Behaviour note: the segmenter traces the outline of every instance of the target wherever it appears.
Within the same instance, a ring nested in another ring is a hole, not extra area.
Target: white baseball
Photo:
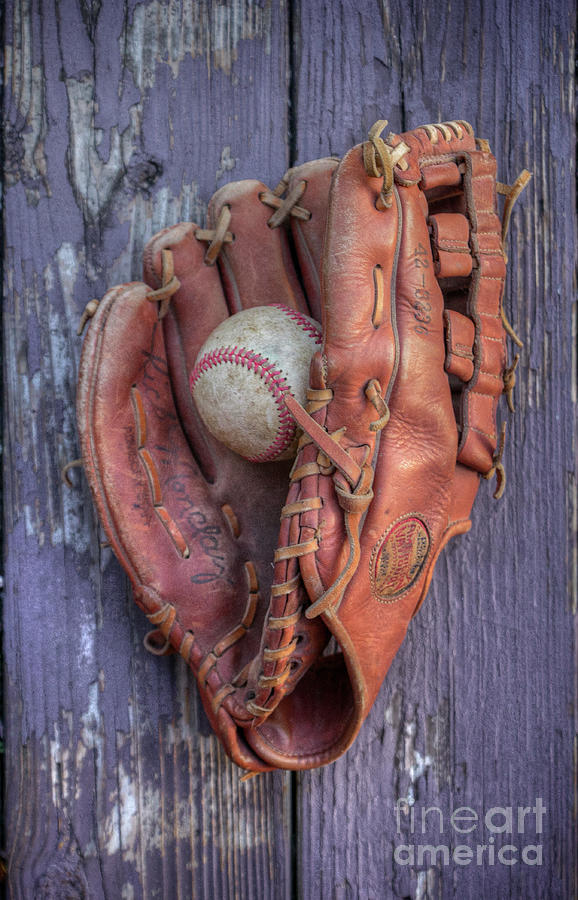
[[[235,452],[254,462],[291,458],[295,454],[297,441],[295,424],[283,401],[283,395],[289,392],[304,406],[311,358],[322,342],[321,328],[314,320],[281,304],[247,309],[228,318],[213,331],[199,352],[190,380],[191,391],[198,410],[208,430],[219,440]]]

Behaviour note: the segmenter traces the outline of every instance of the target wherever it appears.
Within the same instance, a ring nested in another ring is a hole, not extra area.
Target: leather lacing
[[[81,336],[87,323],[95,314],[98,308],[100,300],[93,298],[86,305],[81,317],[77,330],[77,335]]]
[[[161,249],[161,287],[156,290],[149,291],[145,298],[150,302],[155,302],[159,304],[158,311],[158,318],[161,319],[167,314],[170,303],[173,296],[180,288],[180,283],[174,273],[174,259],[172,251],[168,249]]]
[[[509,185],[498,182],[496,186],[497,192],[506,197],[502,218],[502,233],[501,237],[505,258],[507,263],[507,257],[505,251],[506,240],[513,208],[516,201],[531,179],[532,175],[528,170],[524,169],[513,184]]]
[[[131,397],[135,419],[135,431],[139,458],[147,475],[152,506],[179,556],[184,559],[190,558],[191,551],[179,526],[165,505],[161,480],[157,466],[147,446],[148,436],[146,412],[142,396],[137,387],[133,385]],[[197,668],[197,680],[207,682],[208,676],[225,652],[244,637],[254,621],[258,605],[259,589],[255,565],[248,560],[245,564],[248,587],[248,598],[246,607],[240,622],[217,643],[205,656]],[[147,616],[151,623],[158,626],[144,637],[144,647],[155,655],[164,655],[173,651],[173,631],[176,626],[183,628],[178,621],[176,607],[168,603]],[[195,639],[194,630],[184,630],[179,645],[175,648],[188,664]],[[224,683],[210,700],[215,713],[222,703],[236,688],[229,683]],[[221,508],[235,538],[239,537],[240,527],[237,517],[229,504],[224,504]],[[163,266],[163,272],[170,286],[173,278],[170,267]],[[243,677],[241,672],[235,681]]]
[[[408,162],[403,158],[411,149],[401,140],[395,147],[390,144],[395,135],[389,134],[386,142],[380,136],[387,124],[387,120],[378,120],[372,127],[368,134],[368,139],[363,145],[363,157],[365,170],[370,177],[383,177],[382,187],[376,205],[379,210],[391,207],[392,202],[394,179],[394,168],[397,164],[404,171],[408,168]]]
[[[228,229],[231,219],[231,211],[229,206],[225,205],[221,208],[215,229],[202,229],[198,228],[195,233],[196,239],[200,241],[208,241],[208,246],[205,254],[204,261],[207,265],[211,266],[215,264],[222,248],[223,244],[233,242],[234,236]]]
[[[297,204],[306,190],[306,180],[301,180],[291,187],[287,196],[282,197],[289,185],[289,180],[286,175],[278,184],[274,190],[266,190],[259,193],[259,200],[265,205],[274,209],[274,212],[267,222],[268,228],[275,228],[281,226],[291,215],[303,221],[308,221],[311,217],[311,212]],[[225,204],[221,209],[214,229],[196,229],[195,236],[197,240],[208,242],[208,246],[204,258],[205,263],[212,266],[216,263],[224,244],[233,242],[235,238],[229,227],[232,217],[231,208]]]
[[[496,475],[496,489],[493,495],[494,499],[499,500],[503,495],[506,485],[506,473],[502,461],[505,444],[506,428],[506,423],[502,422],[498,449],[493,458],[493,463],[490,469],[481,476],[485,479],[490,480]]]
[[[516,383],[516,375],[515,373],[520,359],[520,355],[516,353],[512,364],[506,368],[503,374],[504,388],[503,392],[506,397],[508,408],[513,413],[515,412],[515,408],[513,400],[513,393]]]
[[[307,186],[305,179],[294,184],[285,197],[283,195],[290,185],[288,177],[284,176],[273,191],[264,191],[259,194],[259,198],[262,203],[276,210],[266,224],[271,228],[277,228],[291,216],[307,222],[311,217],[311,212],[297,204],[305,192]]]
[[[248,599],[241,621],[222,638],[217,643],[214,648],[207,653],[196,669],[197,678],[200,683],[208,684],[209,675],[217,665],[220,659],[227,651],[244,637],[252,625],[257,611],[259,599],[259,591],[257,575],[253,563],[246,561],[245,566],[248,582]],[[195,642],[195,633],[191,629],[183,631],[181,640],[177,648],[172,631],[179,625],[176,608],[170,603],[166,603],[156,611],[147,615],[148,620],[157,627],[147,633],[143,640],[145,648],[154,655],[166,655],[176,650],[189,664],[192,649]],[[242,683],[247,674],[243,671],[234,679],[234,683],[224,682],[214,693],[211,704],[215,714],[226,698],[237,690],[237,683]]]
[[[370,446],[366,445],[362,464],[358,463],[341,443],[346,431],[345,427],[329,433],[311,415],[326,407],[333,399],[333,389],[307,389],[307,411],[290,395],[286,396],[285,403],[303,433],[299,441],[297,457],[289,479],[292,484],[310,476],[332,476],[337,500],[344,514],[344,521],[349,547],[348,559],[341,572],[327,591],[320,588],[320,596],[305,611],[306,618],[314,619],[329,608],[337,606],[357,567],[360,555],[359,520],[374,499],[372,487],[374,472],[369,458]],[[260,689],[273,689],[283,686],[292,674],[292,665],[299,665],[293,658],[300,638],[295,637],[287,644],[276,648],[263,647],[263,661],[282,665],[274,675],[260,674],[257,683]],[[373,378],[365,388],[366,398],[378,414],[378,418],[368,425],[372,432],[382,431],[389,420],[389,409],[382,395],[380,383]],[[317,533],[296,543],[278,548],[275,553],[275,563],[286,560],[297,560],[319,550],[321,535]],[[323,500],[319,495],[298,500],[285,506],[280,515],[284,519],[323,508]],[[295,628],[304,612],[300,608],[289,615],[267,617],[265,633]],[[297,576],[272,586],[272,598],[288,597],[299,585],[302,576]],[[246,705],[249,712],[259,718],[269,714],[270,709],[248,699]],[[315,460],[302,463],[302,450],[312,444],[317,446],[318,452]]]
[[[501,240],[504,259],[507,264],[506,242],[512,211],[515,203],[533,175],[524,168],[512,186],[498,182],[496,186],[497,192],[506,198],[502,216],[502,225]],[[506,475],[502,460],[505,444],[506,424],[502,423],[498,449],[493,459],[493,465],[483,477],[489,480],[495,475],[498,482],[493,497],[500,500],[505,490],[506,482]],[[515,354],[513,361],[503,372],[503,390],[510,412],[515,414],[515,407],[513,398],[516,381],[516,371],[520,358],[520,354]],[[523,343],[508,320],[503,304],[501,302],[500,311],[503,327],[508,335],[518,347],[523,348]]]
[[[368,134],[368,139],[363,146],[363,154],[364,164],[367,174],[371,177],[383,177],[382,188],[376,205],[378,209],[391,208],[394,182],[394,170],[396,166],[402,171],[406,171],[410,167],[405,157],[410,151],[410,147],[395,134],[390,133],[385,140],[380,136],[387,124],[387,120],[378,120],[372,127]],[[432,144],[437,144],[441,135],[447,142],[464,139],[464,133],[473,136],[473,128],[468,122],[461,120],[456,120],[443,123],[420,126]]]
[[[446,141],[462,140],[464,136],[464,132],[473,137],[474,131],[471,125],[467,121],[461,120],[454,120],[443,123],[438,123],[419,126],[421,130],[425,131],[430,141],[434,145],[438,143],[440,133]]]
[[[512,211],[516,201],[529,182],[532,176],[528,170],[524,169],[513,184],[509,185],[499,182],[495,185],[497,192],[506,198],[502,215],[502,230],[501,234],[502,250],[506,264],[508,260],[506,249],[506,243]],[[504,329],[517,346],[523,348],[523,343],[510,323],[502,304],[501,311],[501,316]],[[511,392],[515,383],[515,376],[510,389],[510,381],[506,382],[506,378],[510,379],[517,365],[516,359],[511,370],[507,370],[504,374],[505,390],[509,408],[513,413],[514,409],[511,399]]]

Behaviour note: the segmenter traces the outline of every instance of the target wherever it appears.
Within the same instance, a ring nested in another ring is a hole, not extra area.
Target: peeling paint
[[[67,311],[75,308],[74,299],[78,276],[83,267],[83,253],[70,243],[65,242],[60,245],[56,254],[56,263],[58,270],[60,286],[61,286]],[[49,264],[45,271],[45,286],[49,291],[54,283],[52,275],[52,268]]]
[[[115,192],[128,166],[139,131],[137,108],[132,106],[129,125],[120,133],[115,125],[110,130],[108,159],[103,161],[98,149],[104,138],[103,130],[95,127],[95,83],[93,75],[85,74],[80,78],[66,78],[69,113],[69,162],[71,181],[74,194],[86,222],[94,226],[103,216],[109,207]]]
[[[206,0],[184,0],[180,3],[166,4],[156,0],[148,4],[139,4],[135,9],[126,34],[121,37],[122,44],[121,53],[128,47],[130,67],[137,85],[141,90],[150,88],[154,85],[156,65],[166,64],[170,67],[174,78],[178,77],[180,67],[187,57],[206,57],[210,65],[229,74],[237,55],[237,45],[244,40],[257,40],[262,42],[262,51],[268,56],[271,52],[272,6],[270,0],[263,5],[237,0],[225,4]]]
[[[71,751],[70,738],[73,728],[73,716],[71,711],[63,711],[60,716],[59,721],[54,723],[53,730],[53,737],[48,743],[51,787],[53,804],[57,808],[61,808],[72,799],[71,781],[73,776],[73,768],[71,764]]]
[[[410,782],[407,793],[407,801],[410,806],[414,804],[416,794],[415,787],[418,781],[426,772],[433,762],[432,758],[429,754],[422,755],[416,746],[416,742],[417,726],[415,721],[407,721],[404,727],[404,741],[405,747],[404,768],[409,777]]]
[[[434,867],[430,867],[427,869],[416,873],[417,882],[416,889],[414,896],[414,900],[425,900],[436,896],[435,887],[436,889],[437,875],[437,871]]]
[[[390,727],[396,732],[398,731],[401,720],[401,710],[403,698],[401,691],[395,689],[392,693],[390,701],[385,710],[384,716],[385,722]]]
[[[40,548],[44,545],[45,537],[43,526],[43,521],[40,516],[39,511],[39,502],[37,498],[33,508],[28,504],[24,504],[23,511],[25,526],[25,532],[27,537],[36,537]]]
[[[28,203],[34,206],[38,203],[42,192],[51,196],[46,175],[47,168],[44,145],[48,126],[45,97],[46,78],[41,65],[31,65],[32,34],[31,27],[30,1],[25,1],[14,5],[14,42],[5,47],[4,73],[10,100],[17,114],[7,118],[4,137],[5,171],[6,186],[10,187],[20,181],[25,187]],[[27,77],[22,77],[22,72],[28,72]]]
[[[221,153],[220,164],[216,172],[216,182],[218,182],[229,172],[233,171],[238,161],[238,159],[231,156],[231,146],[225,146]]]
[[[139,872],[143,861],[153,853],[162,852],[169,832],[172,840],[190,843],[195,834],[200,835],[205,846],[215,846],[223,854],[251,852],[269,840],[255,817],[252,804],[239,803],[239,793],[244,796],[263,787],[257,784],[248,787],[240,783],[238,771],[228,762],[222,766],[211,767],[209,777],[201,779],[201,770],[190,769],[191,747],[195,746],[195,759],[215,760],[215,755],[223,757],[214,737],[200,735],[190,716],[190,674],[184,667],[178,682],[184,713],[160,722],[158,766],[144,773],[139,770],[137,729],[146,732],[143,721],[136,722],[134,710],[130,708],[130,729],[125,732],[117,731],[114,740],[115,765],[113,779],[107,779],[105,743],[107,729],[101,704],[104,690],[104,672],[100,671],[98,680],[89,685],[85,710],[79,717],[80,731],[74,736],[74,717],[71,711],[62,711],[51,727],[51,736],[44,741],[44,757],[49,779],[51,802],[61,818],[74,806],[80,808],[87,803],[85,791],[96,792],[96,799],[92,801],[98,813],[93,825],[79,842],[79,852],[84,860],[103,854],[110,858],[119,855]],[[187,767],[192,790],[200,789],[203,797],[200,816],[187,791],[178,798],[174,793],[174,785],[160,774],[174,765],[177,780]],[[131,897],[131,886],[126,884],[126,896]],[[221,823],[215,830],[215,820]]]
[[[206,203],[200,199],[197,182],[191,181],[182,184],[178,195],[173,194],[168,187],[162,187],[151,196],[139,191],[128,199],[119,213],[119,223],[130,223],[129,236],[128,240],[107,270],[107,278],[110,284],[121,283],[142,278],[142,253],[147,241],[156,233],[171,224],[193,221],[200,225],[204,222],[206,213]]]

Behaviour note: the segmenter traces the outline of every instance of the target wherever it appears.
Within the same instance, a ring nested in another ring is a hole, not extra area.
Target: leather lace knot
[[[381,386],[377,379],[371,379],[365,390],[366,396],[378,413],[379,417],[376,421],[370,423],[370,430],[375,432],[380,431],[388,424],[390,417],[390,410],[381,393]]]
[[[307,185],[304,179],[293,185],[286,197],[282,196],[288,186],[288,182],[284,177],[274,190],[261,192],[259,198],[263,204],[276,210],[267,222],[269,228],[275,228],[281,225],[291,216],[307,222],[311,217],[311,212],[297,204],[305,192]]]
[[[493,495],[494,499],[499,500],[503,496],[506,485],[506,474],[502,459],[505,445],[506,423],[503,422],[501,428],[500,439],[497,451],[493,458],[493,465],[482,477],[487,480],[491,480],[496,475],[496,489]]]
[[[520,355],[516,353],[512,364],[503,372],[503,380],[504,384],[503,393],[505,394],[508,406],[511,412],[514,413],[515,409],[513,401],[513,393],[516,383],[516,370],[520,359]]]
[[[394,167],[399,163],[403,169],[408,167],[406,162],[404,166],[403,158],[410,148],[401,140],[394,146],[390,143],[395,136],[390,134],[385,142],[380,135],[388,123],[387,120],[378,120],[369,130],[368,139],[363,145],[363,159],[366,172],[369,177],[383,177],[382,187],[376,205],[378,209],[386,209],[391,207],[392,203],[394,179]]]
[[[205,264],[211,266],[215,265],[222,248],[225,243],[232,243],[234,240],[234,235],[228,230],[232,216],[230,207],[226,205],[221,208],[215,229],[202,229],[198,228],[195,233],[195,238],[200,241],[206,241],[208,244],[204,259]]]
[[[88,321],[90,319],[94,316],[98,308],[100,300],[94,298],[87,303],[83,312],[77,330],[77,335],[81,336]]]
[[[158,317],[160,320],[167,314],[169,305],[173,295],[180,289],[180,283],[174,273],[174,260],[172,252],[166,248],[161,251],[162,270],[161,279],[161,288],[148,292],[146,299],[151,302],[159,302]]]

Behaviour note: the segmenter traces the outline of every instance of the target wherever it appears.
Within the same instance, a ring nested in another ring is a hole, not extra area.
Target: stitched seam
[[[492,398],[490,399],[494,400],[496,396],[500,396],[498,395],[500,394],[496,395],[493,393],[482,392],[478,390],[472,389],[471,388],[470,393],[471,394],[475,394],[476,396]]]
[[[251,458],[250,462],[264,462],[274,458],[288,448],[293,439],[295,431],[293,419],[283,401],[284,395],[289,392],[289,387],[284,376],[269,360],[254,352],[242,347],[235,346],[217,348],[204,355],[195,367],[190,377],[190,387],[192,393],[201,376],[220,364],[227,364],[238,365],[251,371],[263,380],[267,386],[276,404],[280,423],[278,433],[273,441],[265,451]]]
[[[491,434],[478,428],[474,426],[470,425],[469,427],[471,431],[473,431],[486,437],[491,441],[495,441],[497,438],[496,434],[494,433]]]
[[[449,162],[455,162],[463,157],[463,153],[468,151],[464,151],[460,149],[456,149],[454,152],[450,151],[443,154],[430,156],[424,155],[420,155],[418,150],[418,161],[421,166],[429,166],[440,165]]]
[[[271,306],[279,310],[294,322],[300,326],[308,335],[314,338],[316,344],[320,345],[322,342],[322,335],[318,328],[302,314],[297,310],[292,309],[281,304],[271,304]]]

